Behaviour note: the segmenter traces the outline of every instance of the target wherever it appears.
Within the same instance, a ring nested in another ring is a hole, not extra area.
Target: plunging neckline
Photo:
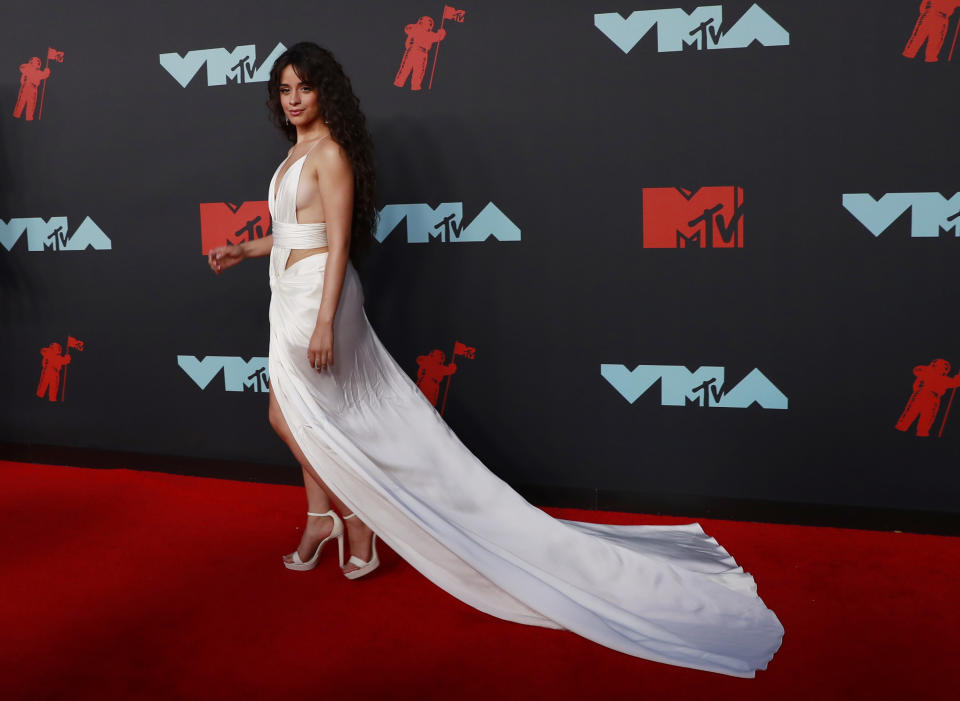
[[[278,178],[275,185],[273,194],[275,202],[278,196],[279,191],[284,179],[299,161],[305,159],[308,154],[311,151],[309,150],[293,162],[287,168]],[[289,156],[280,167],[283,168],[283,165],[289,160]]]
[[[276,202],[280,187],[287,174],[291,171],[298,162],[306,158],[316,145],[325,139],[330,138],[330,133],[318,138],[307,150],[304,154],[291,163],[283,173],[283,174],[278,177],[274,187],[273,197]],[[289,161],[290,155],[279,167],[278,173],[282,170],[284,165]]]

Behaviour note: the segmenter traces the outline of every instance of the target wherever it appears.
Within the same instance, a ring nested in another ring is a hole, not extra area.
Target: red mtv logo
[[[735,186],[692,188],[643,188],[643,247],[649,248],[743,248],[743,189]]]
[[[203,254],[208,254],[211,249],[228,244],[237,244],[258,239],[270,234],[270,216],[267,201],[251,201],[235,205],[231,203],[220,202],[200,204],[201,233]]]

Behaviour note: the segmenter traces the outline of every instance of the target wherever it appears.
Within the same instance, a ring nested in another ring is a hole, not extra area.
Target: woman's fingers
[[[308,353],[307,358],[308,364],[314,369],[319,372],[332,368],[333,364],[333,357],[332,353],[326,353],[318,352],[313,354]]]
[[[208,263],[211,269],[217,274],[222,273],[223,268],[220,262],[222,254],[222,248],[217,248],[215,249],[211,249],[208,255]]]

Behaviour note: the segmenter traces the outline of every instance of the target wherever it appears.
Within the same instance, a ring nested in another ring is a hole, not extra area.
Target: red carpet
[[[4,699],[448,699],[739,699],[952,699],[958,696],[956,676],[960,646],[960,538],[699,520],[758,580],[760,594],[786,626],[784,645],[767,670],[751,681],[678,668],[627,657],[566,633],[506,623],[470,609],[429,583],[385,547],[378,573],[350,583],[339,574],[333,549],[312,573],[293,573],[282,568],[279,555],[295,546],[305,510],[301,489],[141,472],[56,467],[0,462],[3,489],[0,498],[0,696]],[[551,509],[553,515],[617,523],[682,523],[689,519]]]

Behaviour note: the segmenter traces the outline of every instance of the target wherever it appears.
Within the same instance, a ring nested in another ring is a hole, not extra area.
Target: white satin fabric
[[[281,248],[294,249],[300,249],[319,248],[327,246],[326,223],[304,224],[292,224],[273,221],[272,226],[272,234],[274,238],[274,245]]]
[[[290,250],[275,244],[270,259],[271,290],[269,368],[272,389],[291,431],[316,472],[389,546],[435,584],[479,610],[507,620],[569,630],[621,652],[665,663],[748,678],[765,667],[780,645],[784,628],[757,595],[754,580],[697,524],[677,526],[613,526],[554,519],[528,503],[486,468],[457,438],[421,392],[383,347],[364,314],[361,284],[353,267],[348,265],[334,324],[334,359],[332,371],[319,374],[310,367],[305,356],[321,298],[326,254],[311,255],[284,270]],[[299,170],[284,175],[276,201],[271,179],[269,201],[272,219],[296,227],[296,193]]]

